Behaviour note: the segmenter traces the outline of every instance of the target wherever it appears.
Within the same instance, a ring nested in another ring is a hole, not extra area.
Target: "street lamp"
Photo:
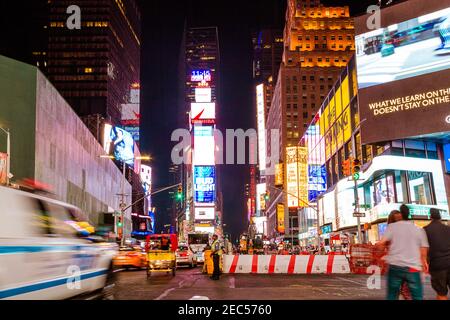
[[[10,155],[11,150],[10,137],[10,131],[11,130],[0,127],[0,131],[1,129],[7,136],[7,153],[6,172],[6,185],[9,186],[10,174],[10,161],[11,153]]]
[[[128,159],[120,159],[122,162],[122,175],[123,177],[121,187],[121,204],[120,202],[121,217],[122,225],[124,222],[125,208],[127,207],[125,201],[125,193],[126,171],[126,162],[133,160],[146,160],[148,161],[152,159],[150,156],[138,156],[140,157],[136,157]],[[100,158],[106,158],[114,160],[120,160],[115,157],[110,155],[101,155]],[[125,234],[122,230],[121,246],[124,246],[125,242]],[[114,215],[114,225],[116,235],[117,233],[117,223],[116,219],[117,219],[116,215]]]

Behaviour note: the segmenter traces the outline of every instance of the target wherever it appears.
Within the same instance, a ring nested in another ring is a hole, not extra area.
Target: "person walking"
[[[421,272],[428,273],[428,264],[427,259],[429,243],[424,230],[414,225],[409,219],[410,214],[409,209],[406,205],[402,205],[400,209],[402,220],[396,222],[389,225],[382,239],[377,245],[385,246],[389,244],[389,248],[387,258],[388,267],[387,288],[387,300],[398,300],[403,282],[407,283],[411,296],[413,300],[423,300],[423,286],[421,278]]]
[[[437,292],[437,300],[448,300],[448,294],[450,286],[450,227],[443,224],[441,220],[441,215],[438,209],[432,208],[430,214],[432,221],[429,225],[424,228],[427,236],[430,247],[429,252],[429,267],[430,271],[432,288]]]
[[[220,278],[220,258],[222,254],[221,246],[218,240],[218,236],[217,235],[213,235],[213,242],[211,246],[211,255],[213,259],[213,274],[211,278],[213,280],[219,280]]]

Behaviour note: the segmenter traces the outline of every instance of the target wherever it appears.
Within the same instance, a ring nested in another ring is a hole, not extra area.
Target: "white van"
[[[69,225],[81,215],[81,211],[77,208],[49,198],[32,193],[5,187],[0,187],[0,299],[38,300],[63,299],[109,292],[113,285],[113,276],[112,259],[115,253],[114,246],[97,244],[77,236],[77,231]]]

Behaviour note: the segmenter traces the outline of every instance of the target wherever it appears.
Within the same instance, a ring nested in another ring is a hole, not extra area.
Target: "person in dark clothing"
[[[170,250],[170,240],[166,237],[162,237],[161,242],[161,250],[167,251]]]
[[[424,228],[427,235],[430,247],[429,254],[431,282],[433,288],[437,293],[437,300],[448,300],[448,294],[450,286],[450,227],[443,224],[441,220],[441,216],[438,209],[432,208],[430,211],[432,222]]]

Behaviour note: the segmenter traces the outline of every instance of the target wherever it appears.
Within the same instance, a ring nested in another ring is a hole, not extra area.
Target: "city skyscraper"
[[[182,94],[180,102],[182,113],[189,114],[189,126],[192,137],[192,141],[188,156],[192,161],[184,166],[185,182],[184,213],[177,217],[180,234],[187,239],[188,234],[194,232],[201,232],[223,234],[222,223],[223,202],[220,187],[220,175],[216,166],[215,152],[217,147],[214,133],[218,111],[220,110],[220,63],[218,27],[190,27],[186,24],[183,38],[180,62],[181,90]]]
[[[354,37],[354,23],[350,15],[348,7],[325,7],[319,1],[289,0],[286,15],[286,23],[284,33],[284,52],[267,119],[266,126],[268,130],[275,129],[280,130],[279,152],[282,163],[286,164],[286,148],[297,146],[306,129],[342,71],[349,61],[355,50]],[[269,230],[274,235],[281,235],[277,230],[277,202],[285,205],[285,217],[279,217],[278,222],[284,224],[287,239],[295,238],[293,234],[294,228],[298,228],[298,208],[307,205],[298,201],[298,206],[292,207],[288,210],[288,197],[285,193],[274,192],[267,210]],[[287,191],[288,172],[285,165],[283,170],[284,176],[283,190]],[[275,187],[275,176],[267,176],[267,182],[270,188]],[[267,145],[267,154],[272,154],[270,141]]]
[[[97,116],[118,126],[121,120],[122,104],[128,104],[130,100],[130,92],[133,85],[140,84],[140,49],[141,43],[140,12],[135,0],[79,0],[75,1],[52,1],[47,4],[49,8],[47,67],[46,72],[49,79],[81,118],[87,122],[87,117]],[[81,10],[81,30],[67,28],[66,23],[69,16],[66,12],[68,5],[78,5]],[[98,137],[97,127],[90,126],[91,131]]]

